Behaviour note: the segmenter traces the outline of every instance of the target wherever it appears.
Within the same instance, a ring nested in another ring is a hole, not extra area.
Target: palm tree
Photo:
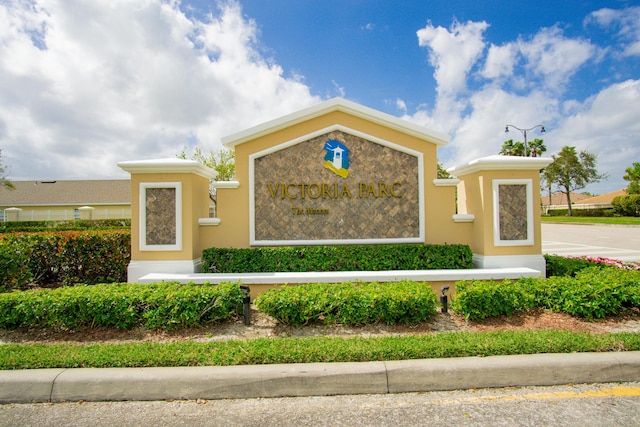
[[[547,147],[545,145],[543,140],[541,139],[536,138],[528,144],[528,152],[527,154],[531,157],[538,157],[542,155],[542,153],[546,152],[547,151]]]
[[[499,154],[509,156],[523,156],[524,146],[522,142],[518,142],[514,143],[513,138],[504,142],[500,151]]]

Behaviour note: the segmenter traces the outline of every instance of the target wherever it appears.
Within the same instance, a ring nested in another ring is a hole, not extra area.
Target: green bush
[[[131,223],[131,219],[106,219],[104,220],[76,220],[54,221],[13,221],[0,223],[0,233],[32,232],[51,231],[69,231],[92,230],[130,229]]]
[[[242,248],[210,248],[203,251],[202,258],[204,271],[216,273],[278,272],[335,271],[378,271],[401,270],[450,269],[463,269],[472,268],[472,253],[468,245],[444,245],[405,244],[401,245],[360,245],[326,246],[272,247]]]
[[[68,285],[78,283],[91,284],[121,281],[126,281],[127,268],[130,258],[130,230],[112,230],[110,231],[78,231],[6,234],[0,236],[0,250],[10,257],[22,254],[27,258],[21,262],[27,266],[34,283],[45,286],[54,283],[61,283]],[[6,275],[7,271],[0,264],[0,275]]]
[[[29,259],[23,251],[19,247],[15,247],[5,244],[0,244],[0,292],[6,292],[12,290],[21,288],[32,281],[33,277],[28,266]]]
[[[535,287],[536,301],[538,306],[577,317],[585,318],[590,320],[603,318],[618,314],[624,306],[640,307],[639,289],[640,285],[640,271],[615,269],[611,268],[595,268],[591,267],[578,272],[574,278],[564,277],[555,277],[542,281],[538,281]]]
[[[428,284],[409,281],[403,281],[395,283],[368,283],[314,284],[291,286],[268,290],[257,297],[255,301],[257,308],[284,324],[301,325],[318,322],[348,324],[354,325],[382,323],[391,324],[417,322],[428,320],[436,311],[437,297]]]
[[[580,271],[586,268],[601,266],[595,262],[584,258],[566,257],[554,255],[549,255],[545,254],[544,256],[546,263],[546,277],[559,276],[569,276],[573,277]]]
[[[612,205],[616,213],[623,216],[640,217],[640,194],[629,194],[615,197],[612,201]]]
[[[590,267],[577,272],[574,277],[553,277],[546,279],[523,278],[516,281],[506,280],[502,282],[486,281],[465,281],[457,283],[457,290],[451,305],[453,309],[469,319],[480,320],[494,316],[511,314],[535,307],[543,308],[591,320],[618,314],[623,307],[640,307],[640,271],[610,268]]]
[[[611,208],[603,208],[583,209],[579,209],[573,208],[572,211],[574,217],[612,217],[616,215],[616,211]],[[547,211],[547,215],[551,217],[568,216],[569,212],[568,209],[551,209]]]
[[[518,281],[506,280],[501,282],[487,281],[461,281],[456,284],[456,292],[451,304],[452,309],[464,315],[469,320],[482,320],[486,318],[503,315],[510,316],[534,307],[534,296],[529,287],[529,281],[522,279]]]
[[[218,285],[203,285],[168,283],[154,284],[103,284],[90,286],[82,285],[52,289],[21,291],[0,294],[0,328],[11,329],[19,328],[72,329],[94,327],[111,327],[126,330],[142,326],[151,329],[169,329],[200,327],[210,323],[231,318],[239,313],[242,307],[242,293],[238,283],[226,283]]]

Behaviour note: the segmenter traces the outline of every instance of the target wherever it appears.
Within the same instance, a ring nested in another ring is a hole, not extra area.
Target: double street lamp
[[[505,133],[509,133],[509,129],[510,127],[518,130],[523,134],[524,140],[524,155],[526,158],[527,154],[527,132],[537,128],[540,127],[541,129],[541,133],[545,133],[545,126],[541,124],[539,124],[530,128],[524,129],[517,127],[513,125],[506,125],[505,129]]]

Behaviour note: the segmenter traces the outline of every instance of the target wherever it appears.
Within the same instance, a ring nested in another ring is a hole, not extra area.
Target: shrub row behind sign
[[[126,281],[126,273],[130,258],[130,230],[115,230],[113,231],[78,231],[0,234],[0,291],[19,289],[30,283],[46,286],[56,282],[67,285],[77,283],[92,284],[119,281]]]
[[[380,271],[403,270],[454,269],[472,269],[472,253],[469,246],[457,244],[447,245],[419,244],[391,244],[389,245],[358,245],[267,247],[243,248],[209,248],[202,252],[203,271],[214,273],[277,272],[342,271]]]

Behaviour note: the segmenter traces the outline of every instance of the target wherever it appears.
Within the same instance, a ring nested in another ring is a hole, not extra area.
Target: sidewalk
[[[71,401],[122,401],[247,398],[355,394],[375,394],[436,391],[515,386],[556,385],[572,383],[595,383],[640,381],[640,352],[549,354],[434,359],[376,362],[261,365],[220,367],[69,369],[48,369],[0,371],[0,403],[54,402]]]

